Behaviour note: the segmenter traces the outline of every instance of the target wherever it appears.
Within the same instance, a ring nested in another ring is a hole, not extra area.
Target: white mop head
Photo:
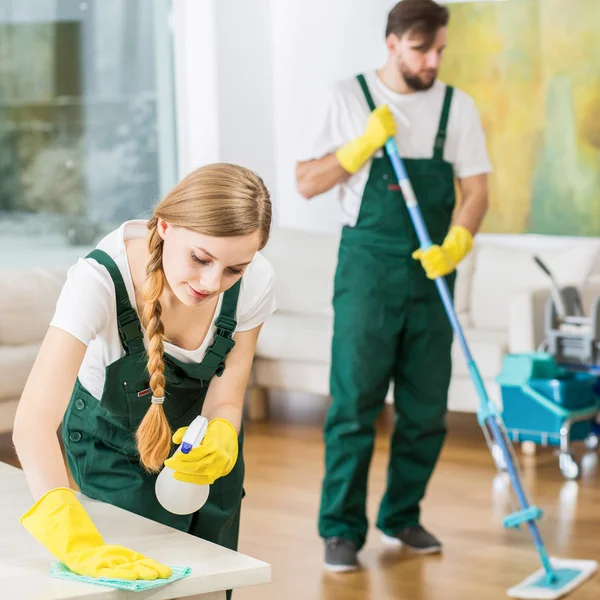
[[[545,570],[541,568],[522,582],[507,591],[508,596],[514,598],[538,600],[554,600],[560,598],[569,593],[591,576],[597,570],[598,562],[591,560],[575,560],[550,558],[552,566],[556,571],[558,576],[558,581],[550,586],[545,583]]]

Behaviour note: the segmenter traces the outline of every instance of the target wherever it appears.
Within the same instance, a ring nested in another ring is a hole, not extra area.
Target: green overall
[[[147,359],[140,322],[130,303],[125,285],[118,267],[106,253],[95,250],[88,255],[108,270],[114,283],[116,295],[118,328],[125,355],[107,367],[104,389],[100,399],[93,397],[77,380],[63,423],[63,437],[68,464],[74,479],[83,494],[234,550],[237,549],[241,503],[243,495],[244,464],[242,451],[243,433],[239,440],[239,454],[236,465],[227,476],[217,479],[211,487],[207,503],[197,512],[190,515],[174,515],[160,505],[155,494],[156,475],[148,475],[140,465],[134,435],[137,428],[151,404]],[[201,412],[210,381],[214,375],[220,376],[225,368],[224,359],[236,342],[232,341],[240,282],[224,293],[215,339],[201,364],[187,364],[165,354],[166,393],[163,407],[173,430],[190,424]]]
[[[395,422],[391,445],[386,492],[380,504],[377,527],[390,536],[419,522],[419,507],[445,438],[445,418],[451,367],[452,331],[434,282],[428,279],[420,263],[410,256],[419,244],[388,156],[373,158],[356,225],[344,228],[340,244],[333,296],[334,322],[330,386],[332,399],[324,427],[326,458],[318,531],[323,538],[338,536],[352,541],[362,548],[367,535],[366,500],[368,471],[373,449],[376,417],[383,408],[390,381],[394,382]],[[453,166],[442,158],[453,88],[447,87],[432,159],[404,159],[406,170],[415,192],[433,243],[441,244],[449,229],[455,202]],[[375,106],[363,76],[359,74],[358,79],[370,109],[374,111]],[[452,295],[455,277],[454,273],[446,278]]]

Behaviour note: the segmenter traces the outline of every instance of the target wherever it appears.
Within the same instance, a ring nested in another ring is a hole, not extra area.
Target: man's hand
[[[469,230],[460,226],[453,226],[450,229],[442,245],[434,245],[424,251],[420,249],[416,250],[412,256],[415,260],[420,260],[428,278],[433,279],[444,276],[453,271],[461,260],[471,251],[473,243],[473,238]]]
[[[396,135],[396,125],[392,114],[387,105],[383,105],[376,108],[370,115],[368,119],[365,131],[362,135],[341,147],[335,154],[340,164],[347,172],[352,174],[359,170],[376,151],[383,146],[389,138]]]

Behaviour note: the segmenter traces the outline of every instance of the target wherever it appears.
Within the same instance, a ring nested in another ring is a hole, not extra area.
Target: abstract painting
[[[500,2],[470,2],[450,5],[449,42],[440,74],[442,80],[469,93],[476,102],[486,134],[486,143],[494,171],[490,178],[490,206],[482,230],[493,233],[530,233],[584,236],[600,236],[600,0],[507,0]]]

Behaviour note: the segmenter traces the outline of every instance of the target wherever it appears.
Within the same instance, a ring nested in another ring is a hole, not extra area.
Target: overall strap
[[[215,324],[217,331],[213,342],[207,351],[202,364],[210,368],[214,367],[216,375],[219,376],[224,372],[224,362],[227,355],[235,345],[235,343],[232,338],[237,323],[236,316],[237,305],[241,283],[241,278],[237,283],[224,293],[220,314]]]
[[[360,74],[356,76],[364,95],[368,105],[371,111],[375,110],[376,106],[374,102],[367,84],[365,78],[363,74]]]
[[[454,88],[451,86],[446,86],[444,101],[438,129],[435,140],[433,158],[437,160],[443,160],[443,155],[446,138],[448,121]]]
[[[143,336],[140,323],[136,311],[132,308],[124,281],[121,273],[118,267],[112,258],[106,252],[96,249],[88,254],[86,258],[90,258],[95,260],[107,269],[114,283],[116,298],[117,320],[119,335],[126,354],[133,354],[144,351]]]

